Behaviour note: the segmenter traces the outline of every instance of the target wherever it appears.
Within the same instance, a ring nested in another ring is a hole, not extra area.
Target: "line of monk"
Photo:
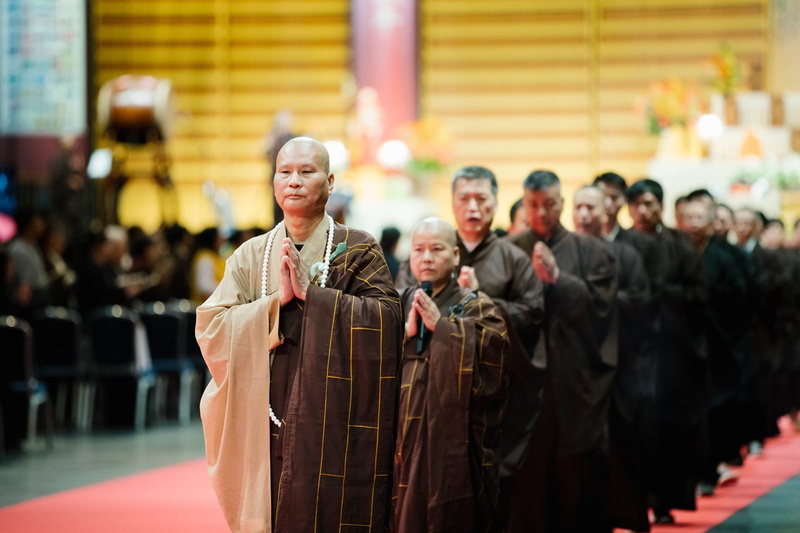
[[[695,509],[696,498],[736,478],[729,466],[741,463],[743,444],[755,455],[777,430],[776,419],[797,407],[800,255],[780,249],[777,236],[758,244],[757,216],[747,209],[732,214],[706,191],[694,192],[681,216],[684,232],[662,224],[663,189],[647,178],[629,186],[619,174],[605,173],[574,193],[573,232],[562,226],[563,196],[557,174],[537,169],[524,180],[521,200],[512,211],[516,233],[502,238],[491,228],[497,208],[498,183],[491,170],[476,165],[458,170],[452,179],[452,206],[457,227],[435,217],[419,221],[411,236],[410,255],[393,280],[378,244],[368,233],[334,222],[324,209],[335,184],[324,145],[304,136],[288,141],[277,155],[273,191],[285,217],[275,228],[244,243],[228,260],[221,284],[197,312],[197,337],[212,376],[201,402],[209,475],[227,522],[233,532],[573,532],[650,531],[650,522],[672,523],[671,509]],[[623,230],[616,220],[627,199],[634,226]],[[735,223],[738,246],[726,238]]]

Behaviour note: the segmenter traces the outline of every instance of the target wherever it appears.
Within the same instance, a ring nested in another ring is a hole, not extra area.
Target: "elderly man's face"
[[[598,237],[602,235],[602,228],[607,216],[605,210],[605,199],[603,193],[597,189],[580,189],[575,195],[573,204],[573,221],[576,232],[590,234]]]
[[[433,227],[422,227],[414,231],[411,238],[410,267],[412,272],[418,281],[431,281],[435,287],[447,283],[453,273],[459,257],[458,248],[452,245],[452,234],[449,239],[445,229]]]
[[[772,223],[767,225],[760,235],[760,243],[763,248],[773,250],[777,250],[783,247],[785,239],[784,228],[780,225],[776,223]]]
[[[324,166],[324,157],[314,144],[301,142],[288,144],[279,152],[276,162],[276,172],[274,178],[274,189],[277,202],[288,215],[311,216],[322,213],[333,188],[334,175],[326,173]]]
[[[462,179],[456,180],[452,199],[453,209],[458,229],[465,238],[472,239],[482,238],[490,232],[491,224],[497,208],[497,202],[491,188],[491,182],[486,179]]]
[[[734,231],[737,237],[737,240],[741,243],[745,242],[753,236],[755,231],[755,215],[748,211],[740,211],[734,214]]]
[[[709,234],[711,223],[709,208],[700,201],[693,201],[685,203],[682,216],[685,230],[693,239],[698,242],[704,238]]]
[[[649,233],[654,231],[661,220],[662,212],[662,205],[653,193],[649,192],[645,192],[629,203],[629,209],[631,217],[633,221],[633,226],[636,231],[645,232]]]
[[[558,226],[563,208],[563,198],[561,197],[559,185],[553,185],[545,189],[539,190],[524,189],[523,202],[530,226],[534,232],[541,236],[550,236],[553,230]]]

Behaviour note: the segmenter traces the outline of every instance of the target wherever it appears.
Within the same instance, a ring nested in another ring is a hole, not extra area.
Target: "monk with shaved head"
[[[430,284],[430,297],[419,285],[408,287],[401,292],[406,334],[402,358],[394,473],[394,497],[390,531],[406,533],[425,531],[501,531],[502,523],[497,509],[499,494],[500,427],[508,380],[507,347],[507,327],[497,306],[484,293],[460,286],[455,274],[460,259],[455,228],[441,219],[428,218],[418,224],[411,237],[410,267],[415,278],[423,285]]]
[[[388,522],[398,353],[402,336],[400,303],[379,245],[369,234],[335,223],[324,209],[334,185],[327,149],[317,140],[301,136],[287,142],[277,156],[274,184],[275,197],[286,217],[271,232],[246,241],[228,260],[220,286],[197,311],[197,338],[213,378],[200,401],[210,477],[228,524],[233,532],[340,531],[344,524],[357,525],[360,531],[384,531]]]

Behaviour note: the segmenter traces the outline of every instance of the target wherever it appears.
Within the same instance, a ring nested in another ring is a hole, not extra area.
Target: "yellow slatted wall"
[[[311,132],[321,138],[343,138],[347,103],[342,95],[341,86],[348,76],[349,3],[345,0],[305,0],[301,2],[280,0],[95,0],[94,5],[96,86],[123,74],[145,74],[171,79],[179,115],[174,125],[176,130],[168,145],[179,202],[179,220],[194,231],[215,222],[215,213],[200,188],[207,179],[230,191],[237,225],[268,224],[271,220],[271,205],[267,190],[267,166],[261,143],[276,111],[286,107],[295,113],[298,129]],[[145,178],[137,178],[125,187],[121,208],[122,222],[152,228],[160,222],[155,185]]]
[[[562,177],[568,198],[574,188],[600,172],[614,169],[631,180],[641,177],[655,149],[655,139],[644,135],[643,119],[634,113],[634,100],[653,80],[678,76],[700,78],[710,73],[704,64],[719,48],[721,42],[727,41],[742,59],[759,66],[766,76],[769,41],[769,0],[494,0],[422,0],[422,113],[444,118],[456,136],[455,165],[482,164],[494,169],[501,183],[498,222],[506,223],[508,206],[521,194],[521,181],[533,168],[550,168]]]

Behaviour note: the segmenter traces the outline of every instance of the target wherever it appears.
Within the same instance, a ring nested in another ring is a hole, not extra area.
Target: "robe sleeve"
[[[233,532],[258,533],[271,531],[269,408],[269,344],[268,307],[276,303],[277,297],[254,299],[248,288],[249,264],[242,254],[236,254],[229,259],[221,283],[205,303],[197,309],[196,336],[213,378],[202,395],[201,408],[209,475],[227,522]]]
[[[557,282],[549,286],[546,303],[549,315],[568,324],[574,324],[578,328],[590,328],[599,350],[600,360],[592,362],[599,364],[604,364],[616,360],[616,345],[612,346],[605,342],[616,318],[616,293],[618,288],[615,259],[600,243],[585,240],[579,250],[582,255],[580,262],[583,272],[578,275],[561,270]],[[591,350],[590,355],[596,354]]]
[[[541,281],[532,269],[530,258],[524,254],[515,254],[507,259],[512,262],[512,267],[515,273],[512,279],[512,284],[507,294],[516,295],[512,301],[496,297],[492,299],[504,312],[513,327],[521,334],[532,330],[536,332],[541,325],[544,313],[544,303],[543,286]]]

